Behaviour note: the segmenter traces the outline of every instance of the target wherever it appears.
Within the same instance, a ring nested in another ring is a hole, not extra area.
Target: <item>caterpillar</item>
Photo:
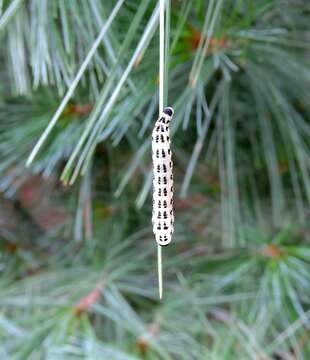
[[[162,246],[167,245],[171,242],[172,235],[174,231],[173,196],[173,170],[172,156],[170,146],[170,122],[175,111],[170,107],[166,107],[156,122],[152,134],[152,150],[153,172],[153,208],[152,217],[153,231],[157,244]]]

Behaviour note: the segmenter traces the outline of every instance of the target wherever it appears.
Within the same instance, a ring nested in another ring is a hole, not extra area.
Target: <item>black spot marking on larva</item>
[[[159,174],[160,170],[160,165],[157,165],[157,171]]]
[[[168,153],[170,156],[171,151],[172,150],[168,149]]]
[[[166,156],[164,149],[162,149],[162,157],[165,158]]]
[[[161,230],[161,224],[159,223],[157,227],[157,230]]]
[[[156,135],[156,136],[155,140],[157,144],[159,141],[159,135]]]
[[[173,180],[173,175],[171,173],[170,178],[170,180]]]
[[[161,208],[161,201],[159,199],[158,204],[158,208]]]
[[[163,207],[166,208],[167,208],[167,201],[165,199],[163,202]]]
[[[161,139],[161,143],[162,142],[166,141],[164,140],[164,136],[162,135],[160,135]]]
[[[170,215],[174,214],[173,213],[172,209],[171,211],[170,209]]]
[[[163,164],[163,172],[166,173],[167,172],[167,168],[165,164]]]
[[[163,192],[164,196],[167,196],[167,189],[165,188],[164,187]]]
[[[166,222],[164,222],[163,227],[164,230],[168,230],[168,226],[167,226]]]
[[[169,129],[168,125],[167,127],[166,125],[166,131],[170,130]]]
[[[159,210],[157,218],[160,219],[161,219],[161,212]]]
[[[159,150],[157,148],[156,153],[156,157],[159,158]]]
[[[159,177],[158,180],[158,185],[161,185],[161,177]]]
[[[170,190],[171,190],[172,193],[173,191],[173,187],[172,185]]]
[[[169,162],[169,167],[172,168],[172,162]]]
[[[167,179],[164,175],[163,180],[163,184],[166,185],[167,183]]]
[[[168,218],[168,215],[166,211],[164,211],[163,214],[163,218],[166,219]]]
[[[168,137],[167,135],[167,141],[171,140],[170,139],[169,135]]]
[[[158,196],[159,196],[163,195],[161,193],[162,189],[160,187],[158,190]]]
[[[171,206],[173,203],[173,199],[171,197],[170,202]]]

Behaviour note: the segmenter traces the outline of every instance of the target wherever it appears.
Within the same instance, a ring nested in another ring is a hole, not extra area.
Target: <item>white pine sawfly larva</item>
[[[173,174],[172,170],[173,166],[170,145],[170,122],[175,111],[170,107],[166,107],[156,122],[152,134],[152,149],[153,171],[153,210],[152,215],[153,231],[157,244],[162,246],[167,245],[171,242],[172,235],[174,231],[173,196]]]

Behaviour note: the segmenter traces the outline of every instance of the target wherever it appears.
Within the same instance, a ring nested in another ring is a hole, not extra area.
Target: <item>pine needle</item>
[[[163,278],[162,261],[162,247],[159,245],[157,245],[157,256],[158,274],[158,284],[159,296],[160,300],[162,300],[163,294]]]

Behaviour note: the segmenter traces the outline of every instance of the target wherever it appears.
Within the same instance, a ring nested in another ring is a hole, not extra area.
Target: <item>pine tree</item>
[[[159,302],[157,293],[155,241],[152,234],[150,192],[152,183],[150,146],[151,130],[158,113],[158,3],[153,0],[0,0],[0,239],[0,359],[192,359],[237,360],[248,359],[309,359],[310,287],[309,209],[310,191],[309,167],[310,101],[309,23],[310,5],[306,0],[172,0],[167,7],[170,21],[168,71],[168,103],[176,109],[172,125],[175,186],[175,233],[172,244],[164,250],[165,293],[163,302]]]

